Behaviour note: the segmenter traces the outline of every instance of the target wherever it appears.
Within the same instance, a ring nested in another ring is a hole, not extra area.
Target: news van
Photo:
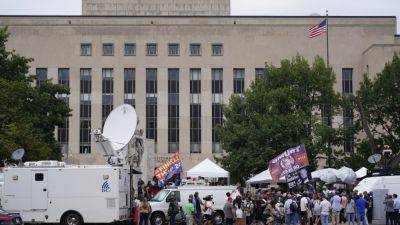
[[[216,212],[214,222],[218,225],[223,224],[224,218],[223,208],[226,201],[226,192],[232,193],[236,190],[236,186],[210,186],[186,185],[184,186],[180,186],[176,188],[166,189],[161,190],[156,196],[149,200],[149,202],[152,208],[152,212],[150,216],[150,221],[152,225],[162,225],[169,219],[167,214],[171,197],[175,197],[176,200],[179,206],[183,207],[188,201],[189,195],[198,192],[201,199],[209,195],[213,197],[214,206],[213,207]]]
[[[96,166],[91,166],[87,165],[81,166],[66,165],[62,162],[52,161],[39,161],[37,162],[27,162],[24,167],[9,167],[4,169],[3,198],[2,205],[5,210],[12,212],[20,213],[22,220],[27,223],[61,223],[67,225],[80,225],[84,223],[109,223],[117,221],[124,221],[129,219],[130,207],[130,182],[129,167],[104,165]]]

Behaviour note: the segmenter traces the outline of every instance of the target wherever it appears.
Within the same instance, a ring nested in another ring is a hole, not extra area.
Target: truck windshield
[[[169,191],[167,190],[162,190],[156,194],[150,201],[159,202],[163,201],[165,198],[169,193]]]

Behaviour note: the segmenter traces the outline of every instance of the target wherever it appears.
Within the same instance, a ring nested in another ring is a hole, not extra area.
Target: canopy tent
[[[355,172],[357,176],[357,178],[361,178],[366,176],[367,174],[368,169],[364,167],[361,168]]]
[[[195,166],[191,169],[187,171],[187,176],[192,177],[196,177],[215,178],[229,178],[229,172],[225,170],[209,159],[207,158]]]
[[[272,177],[269,171],[269,169],[266,170],[254,176],[248,180],[247,179],[246,183],[251,184],[258,184],[271,183],[273,182]],[[286,181],[285,177],[281,177],[278,182],[283,183],[287,182]]]

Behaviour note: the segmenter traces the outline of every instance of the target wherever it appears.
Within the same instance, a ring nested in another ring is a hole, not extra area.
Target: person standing
[[[193,225],[194,221],[194,209],[193,200],[193,196],[194,195],[190,194],[188,200],[189,201],[185,204],[184,208],[185,214],[186,212],[186,217],[187,225]]]
[[[170,202],[168,210],[168,215],[170,218],[170,224],[168,225],[175,225],[175,218],[176,216],[179,212],[179,207],[177,203],[176,204],[175,196],[174,196],[170,198]]]
[[[332,206],[330,202],[326,199],[325,195],[322,196],[321,209],[321,224],[324,225],[328,225],[329,221],[330,212],[332,208]]]
[[[225,221],[226,225],[233,225],[235,217],[235,211],[232,202],[233,201],[231,197],[228,197],[223,209],[225,217]]]
[[[234,207],[235,207],[235,211],[236,225],[246,225],[246,222],[244,212],[244,208],[242,200],[240,195],[236,197]]]
[[[146,197],[143,197],[142,202],[140,204],[139,208],[140,220],[139,225],[148,225],[149,216],[151,212],[151,207],[149,203],[148,202]]]
[[[354,199],[349,194],[349,199],[347,199],[347,203],[345,209],[346,217],[348,224],[353,223],[351,224],[355,225],[355,204],[356,206]]]
[[[334,196],[331,198],[332,214],[332,224],[334,225],[338,225],[340,223],[340,219],[341,203],[341,198],[338,194],[338,192],[336,192]]]
[[[203,224],[202,217],[202,212],[201,208],[202,202],[199,196],[199,193],[197,192],[195,192],[193,201],[194,209],[194,214],[195,224],[197,225],[201,225]]]
[[[295,218],[295,211],[297,210],[298,206],[296,202],[296,201],[293,200],[291,194],[288,194],[287,197],[288,197],[284,204],[285,220],[285,224],[288,225],[296,225]]]
[[[307,214],[308,207],[308,203],[309,203],[306,195],[304,193],[300,200],[300,220],[302,225],[307,225],[308,221],[308,212]]]
[[[346,221],[346,214],[345,210],[348,203],[348,199],[345,192],[343,192],[340,197],[341,197],[341,203],[340,201],[341,206],[340,219],[340,223],[345,223]]]
[[[393,194],[394,208],[394,212],[393,216],[395,225],[400,225],[400,199],[399,199],[397,194]]]
[[[361,224],[365,225],[367,224],[366,213],[366,202],[361,193],[359,196],[359,197],[356,202],[356,212],[358,224],[359,224],[363,223]]]
[[[391,195],[387,195],[383,203],[385,205],[386,221],[386,225],[394,225],[394,216],[393,218],[394,210],[394,202]]]
[[[313,224],[318,225],[320,223],[321,209],[321,202],[320,198],[316,195],[314,193],[313,206]]]

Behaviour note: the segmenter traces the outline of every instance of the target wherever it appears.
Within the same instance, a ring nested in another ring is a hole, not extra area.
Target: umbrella
[[[319,179],[329,184],[331,183],[335,183],[336,182],[338,178],[337,177],[338,170],[330,168],[326,168],[319,171],[318,176],[319,174]]]
[[[344,183],[349,184],[353,184],[357,178],[357,176],[355,172],[351,169],[347,167],[341,167],[337,172],[337,177]]]

